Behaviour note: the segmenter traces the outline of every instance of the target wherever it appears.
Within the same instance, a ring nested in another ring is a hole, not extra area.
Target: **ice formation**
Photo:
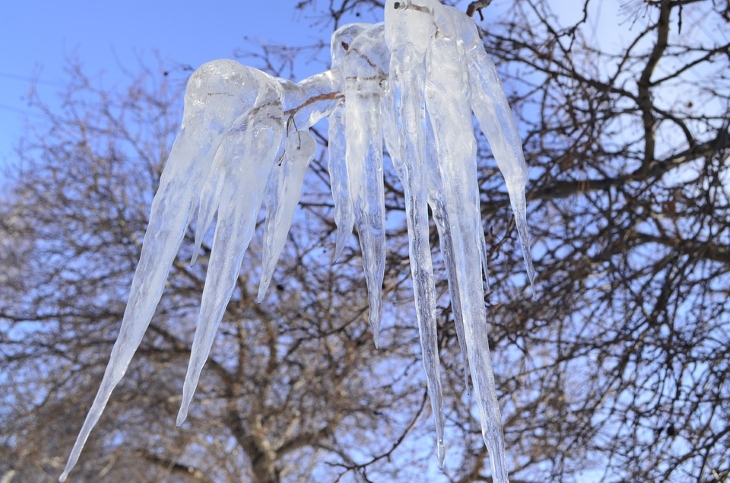
[[[188,81],[183,120],[152,204],[150,220],[119,334],[101,384],[60,480],[66,480],[113,390],[123,376],[149,324],[195,208],[198,212],[195,242],[196,253],[217,211],[218,218],[177,425],[185,420],[197,383],[232,291],[262,203],[266,208],[262,278],[257,301],[261,301],[268,287],[298,204],[307,167],[316,152],[316,143],[308,128],[325,116],[329,121],[329,167],[337,228],[336,257],[340,255],[354,227],[358,231],[370,303],[370,323],[377,346],[385,262],[385,219],[383,177],[383,145],[387,150],[405,190],[411,268],[424,368],[436,426],[438,462],[444,465],[445,449],[433,271],[429,241],[428,206],[432,210],[446,267],[458,339],[473,385],[495,482],[508,482],[501,420],[489,354],[483,283],[487,264],[476,173],[476,151],[472,115],[476,117],[504,177],[521,241],[530,283],[534,280],[527,233],[525,191],[527,172],[515,123],[494,66],[483,49],[477,28],[470,17],[435,0],[386,1],[384,24],[347,24],[332,35],[332,69],[295,84],[226,59],[210,62],[197,69]]]

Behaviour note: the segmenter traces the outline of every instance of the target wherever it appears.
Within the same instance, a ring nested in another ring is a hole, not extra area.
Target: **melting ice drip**
[[[445,449],[433,272],[429,242],[428,205],[432,209],[446,266],[459,344],[465,356],[465,372],[471,375],[495,482],[508,482],[502,428],[488,346],[482,272],[487,263],[476,176],[476,144],[471,123],[474,113],[504,177],[515,217],[530,281],[535,280],[528,247],[525,193],[527,171],[516,126],[494,66],[483,48],[475,23],[460,11],[434,0],[386,1],[384,24],[348,24],[332,35],[332,68],[296,84],[225,59],[209,62],[194,72],[187,83],[183,120],[153,200],[149,224],[119,334],[101,384],[60,480],[65,480],[138,347],[162,295],[164,284],[195,209],[199,207],[195,238],[196,252],[217,211],[218,218],[177,425],[184,422],[200,375],[236,281],[262,202],[266,207],[263,265],[258,301],[263,299],[286,239],[301,192],[305,172],[317,148],[309,128],[325,116],[329,121],[329,167],[337,228],[336,256],[340,256],[354,226],[359,234],[370,304],[369,320],[377,346],[381,315],[382,286],[386,256],[383,174],[383,143],[405,188],[411,268],[427,386],[435,421],[439,465],[444,465]]]

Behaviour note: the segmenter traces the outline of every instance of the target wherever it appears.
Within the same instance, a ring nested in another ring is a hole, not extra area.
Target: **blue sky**
[[[282,43],[303,44],[329,37],[331,26],[313,25],[312,12],[295,13],[296,0],[209,0],[205,2],[194,2],[163,0],[88,1],[70,0],[9,0],[0,2],[0,165],[12,161],[14,145],[23,133],[24,118],[31,122],[34,118],[27,99],[31,79],[37,79],[39,92],[44,100],[51,103],[67,81],[63,70],[67,57],[74,56],[80,60],[88,74],[93,75],[103,72],[106,86],[121,74],[121,66],[134,71],[140,55],[150,60],[156,50],[163,59],[197,67],[208,60],[232,56],[234,49],[245,46],[243,36]]]
[[[57,94],[69,80],[64,73],[65,60],[72,56],[81,62],[87,75],[93,76],[102,73],[106,86],[112,85],[123,67],[134,72],[140,56],[153,63],[155,51],[165,60],[196,67],[209,60],[231,56],[236,48],[245,47],[244,36],[262,41],[301,45],[330,37],[332,25],[314,25],[313,11],[299,12],[294,9],[299,0],[212,0],[201,2],[162,0],[91,1],[69,0],[7,0],[0,3],[0,167],[14,160],[14,147],[23,134],[23,127],[37,118],[27,101],[29,86],[34,78],[42,100],[53,107]],[[497,0],[490,8],[490,13],[503,7],[507,2]],[[560,9],[567,0],[555,0],[554,5]],[[315,73],[298,71],[298,78]],[[360,21],[373,20],[366,13]]]

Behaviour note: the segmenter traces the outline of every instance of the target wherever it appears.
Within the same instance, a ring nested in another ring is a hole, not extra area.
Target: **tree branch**
[[[207,477],[203,471],[191,465],[185,465],[159,456],[143,450],[138,450],[137,454],[146,460],[169,471],[173,475],[185,476],[199,482],[208,483],[213,483],[213,480]]]
[[[558,182],[551,185],[534,194],[531,199],[543,200],[564,198],[593,191],[603,191],[627,183],[635,181],[645,181],[649,179],[656,178],[681,165],[698,159],[708,157],[720,150],[730,149],[730,137],[724,130],[713,140],[695,146],[661,161],[655,161],[649,162],[646,168],[644,166],[629,174],[612,178],[594,179]]]

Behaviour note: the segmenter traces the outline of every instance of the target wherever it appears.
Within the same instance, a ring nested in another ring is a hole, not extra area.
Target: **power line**
[[[0,103],[0,110],[4,110],[10,112],[21,115],[39,118],[45,118],[42,114],[27,110],[20,109],[15,107]]]
[[[66,85],[65,83],[45,80],[32,77],[9,73],[4,72],[0,72],[0,78],[31,83],[56,87],[65,87]]]

